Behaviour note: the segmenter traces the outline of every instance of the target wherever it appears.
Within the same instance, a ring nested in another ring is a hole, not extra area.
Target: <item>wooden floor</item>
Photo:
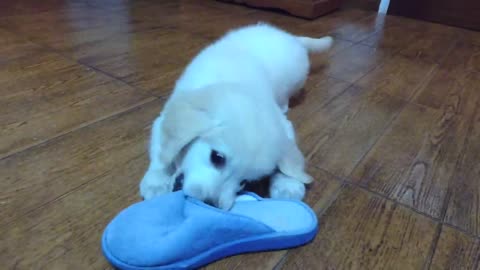
[[[100,236],[107,222],[121,209],[138,200],[138,183],[147,165],[147,142],[151,123],[161,109],[176,78],[190,59],[204,46],[230,28],[261,20],[273,23],[297,34],[319,36],[329,33],[338,38],[334,49],[326,56],[314,56],[312,71],[303,101],[289,113],[298,131],[298,140],[309,161],[309,170],[315,179],[306,200],[317,212],[321,223],[320,232],[312,244],[295,250],[252,254],[225,259],[206,268],[215,269],[479,269],[480,233],[480,34],[445,26],[356,10],[342,10],[314,21],[307,21],[279,14],[211,1],[97,0],[60,0],[26,1],[2,0],[0,5],[0,260],[2,269],[111,269],[100,251]]]

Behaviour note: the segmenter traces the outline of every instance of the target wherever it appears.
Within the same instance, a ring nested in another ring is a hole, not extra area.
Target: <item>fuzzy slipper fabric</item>
[[[286,200],[264,199],[252,193],[245,193],[239,196],[231,210],[225,211],[212,207],[191,197],[186,197],[182,191],[178,191],[150,200],[137,203],[120,212],[110,223],[105,230],[102,239],[102,247],[105,257],[116,267],[120,269],[194,269],[228,256],[250,252],[285,249],[302,245],[311,241],[317,233],[317,218],[312,209],[302,202]]]

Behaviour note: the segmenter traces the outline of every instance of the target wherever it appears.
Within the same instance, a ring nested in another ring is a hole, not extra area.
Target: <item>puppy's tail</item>
[[[326,37],[319,38],[301,37],[297,37],[298,39],[306,49],[310,52],[315,53],[319,53],[324,52],[328,50],[332,47],[333,43],[333,38],[329,36],[324,36]]]

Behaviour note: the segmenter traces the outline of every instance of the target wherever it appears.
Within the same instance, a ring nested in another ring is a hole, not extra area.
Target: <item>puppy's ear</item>
[[[284,174],[295,179],[296,179],[305,184],[312,183],[312,177],[305,172],[305,161],[303,155],[294,142],[290,141],[286,146],[284,155],[283,155],[278,164],[279,170]]]
[[[162,115],[164,119],[161,130],[163,139],[161,143],[160,159],[163,164],[173,164],[177,156],[184,147],[195,139],[213,128],[216,124],[214,120],[210,116],[208,103],[210,99],[200,97],[194,94],[179,94],[171,98],[166,105]]]

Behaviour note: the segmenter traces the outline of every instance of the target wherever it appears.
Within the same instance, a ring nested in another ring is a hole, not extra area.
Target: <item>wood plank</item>
[[[353,83],[365,75],[383,62],[387,56],[385,52],[364,45],[358,44],[342,51],[342,53],[338,53],[331,57],[327,63],[326,73],[332,77]]]
[[[394,185],[399,182],[399,178],[405,174],[421,144],[426,132],[430,128],[432,119],[439,116],[437,112],[429,108],[408,104],[403,110],[392,125],[370,151],[357,166],[350,176],[350,180],[367,186],[371,183],[378,182],[377,186],[387,194],[393,194],[393,188],[388,183]]]
[[[401,50],[400,49],[400,54],[413,59],[419,59],[431,63],[440,63],[444,59],[446,54],[451,50],[454,45],[456,41],[455,35],[443,34],[431,34],[426,32],[414,39]]]
[[[304,35],[309,34],[315,36],[324,35],[333,31],[348,24],[353,24],[356,22],[371,16],[376,16],[375,12],[366,11],[357,9],[346,9],[337,11],[324,17],[321,17],[315,20],[308,21],[298,27],[298,31],[302,31],[299,33],[305,33]]]
[[[312,167],[309,171],[315,181],[310,185],[306,195],[305,202],[313,208],[318,214],[318,218],[320,219],[323,212],[337,196],[341,186],[341,182],[331,176],[323,171]],[[287,250],[280,250],[282,251],[268,252],[262,252],[258,253],[241,255],[228,258],[217,262],[205,267],[205,269],[268,269],[273,269],[281,260],[287,252]]]
[[[480,254],[480,246],[479,240],[465,234],[457,230],[447,226],[443,226],[441,234],[435,249],[435,251],[430,268],[433,269],[449,269],[453,270],[458,269],[476,269],[476,265]]]
[[[451,183],[451,188],[445,220],[447,223],[452,224],[478,236],[480,235],[480,221],[478,217],[480,216],[480,184],[478,180],[480,177],[480,168],[478,165],[480,161],[480,141],[477,139],[480,138],[480,111],[479,109],[480,101],[478,97],[475,104],[476,110],[472,117],[472,123],[467,135],[465,150],[461,154],[455,174],[452,178]],[[478,76],[467,88],[472,92],[478,95]]]
[[[291,108],[288,114],[289,119],[296,125],[298,125],[304,121],[305,116],[310,115],[321,109],[321,108],[343,92],[351,85],[347,83],[324,75],[321,70],[310,75],[306,83],[304,90],[296,100],[291,100],[290,103]]]
[[[163,5],[152,2],[147,6],[141,4],[143,1],[135,1],[128,4],[129,9],[122,10],[116,9],[114,13],[111,9],[98,8],[98,5],[103,6],[97,1],[89,5],[70,5],[41,12],[21,14],[5,17],[0,20],[0,25],[20,33],[26,36],[33,41],[61,51],[66,54],[72,53],[76,48],[107,39],[119,34],[146,31],[153,29],[169,28],[173,27],[179,14],[174,11],[179,9],[178,5],[174,6]],[[156,21],[151,19],[153,14],[154,10]],[[116,6],[118,9],[118,2]]]
[[[462,42],[475,45],[480,45],[480,33],[477,31],[473,31],[465,29],[462,29],[456,28],[459,38],[459,41]]]
[[[136,90],[112,79],[66,59],[56,54],[36,51],[35,55],[28,54],[21,58],[1,64],[0,75],[0,81],[2,85],[0,101],[0,126],[4,127],[0,131],[0,158],[22,150],[85,125],[145,102],[152,99],[149,95]]]
[[[138,178],[143,172],[146,154],[141,157],[134,157],[130,160],[122,164],[121,168],[109,174],[105,174],[88,185],[84,185],[67,196],[61,198],[54,203],[49,204],[19,219],[17,223],[4,229],[0,235],[2,243],[2,260],[7,268],[16,267],[20,269],[105,269],[108,265],[101,253],[99,240],[102,232],[109,221],[123,208],[138,201]],[[38,235],[38,237],[29,237],[29,235]]]
[[[463,74],[456,77],[456,73],[449,69],[440,68],[434,73],[430,82],[423,88],[418,91],[412,100],[415,103],[437,109],[441,109],[446,106],[450,105],[456,107],[462,107],[462,104],[469,102],[465,95],[467,93],[464,91],[465,85],[470,78],[476,74]]]
[[[186,1],[179,4],[178,10],[170,10],[169,12],[176,15],[173,22],[173,29],[179,31],[202,36],[210,40],[216,39],[232,29],[249,24],[255,24],[261,21],[277,24],[281,26],[291,26],[286,29],[290,29],[300,22],[304,22],[306,20],[266,11],[246,8],[238,5],[233,5],[219,2],[215,3],[207,2]],[[153,19],[159,25],[164,25],[154,13],[155,9],[146,12],[152,16],[146,16],[149,20]],[[146,13],[142,11],[142,19]],[[223,23],[218,23],[220,21]]]
[[[330,58],[337,54],[342,53],[347,49],[352,47],[356,44],[350,41],[335,39],[333,45],[327,52],[310,54],[309,56],[310,60],[310,73],[307,79],[310,81],[312,81],[309,79],[320,74],[324,75],[328,66],[328,63],[331,61]],[[304,33],[300,33],[301,35]]]
[[[147,153],[138,150],[144,150],[142,142],[133,147],[139,149],[121,161],[115,163],[115,168],[104,173],[87,184],[80,186],[73,191],[19,218],[16,222],[3,227],[0,233],[0,247],[2,264],[7,269],[112,269],[102,255],[100,241],[102,232],[107,224],[119,211],[135,202],[139,201],[138,190],[138,182],[145,169],[147,161]]]
[[[317,36],[326,35],[337,27],[341,26],[341,21],[355,21],[371,15],[374,13],[358,10],[345,10],[337,11],[315,20],[306,20],[267,11],[247,9],[249,13],[231,12],[231,5],[225,5],[229,7],[221,10],[228,10],[228,14],[212,16],[196,17],[192,17],[188,20],[179,20],[174,28],[183,30],[190,33],[198,34],[211,40],[216,39],[231,29],[244,25],[260,22],[266,22],[274,25],[298,35],[308,35]],[[337,40],[334,48],[344,48],[354,43],[344,40]],[[225,21],[221,24],[216,23],[220,20]]]
[[[433,35],[435,36],[440,35],[444,35],[445,37],[450,36],[459,36],[460,32],[463,32],[463,30],[458,28],[452,27],[442,24],[435,23],[413,19],[401,16],[395,16],[389,14],[386,19],[385,23],[387,26],[398,25],[404,27],[410,31],[418,33],[422,32],[428,36]]]
[[[373,70],[356,82],[355,85],[366,88],[383,91],[393,96],[399,97],[408,101],[423,85],[431,77],[433,72],[436,68],[436,64],[431,64],[416,60],[412,60],[402,56],[398,55],[386,60],[382,65],[378,66]]]
[[[410,29],[399,23],[391,23],[390,17],[387,17],[383,28],[372,34],[360,43],[376,48],[378,48],[389,53],[395,53],[408,46],[412,42],[419,36],[419,31]]]
[[[480,72],[480,44],[476,44],[468,42],[462,41],[457,42],[442,64],[442,67],[449,70],[451,72],[455,72],[455,76],[460,76],[464,73],[476,72]]]
[[[44,1],[44,3],[38,3],[26,1],[13,1],[7,0],[2,2],[0,5],[2,12],[0,13],[1,17],[7,17],[15,15],[35,14],[37,12],[43,12],[49,10],[54,10],[59,9],[65,5],[59,1]]]
[[[147,148],[148,131],[153,120],[161,110],[162,101],[154,101],[141,107],[116,117],[94,124],[36,148],[28,150],[0,161],[0,171],[2,171],[2,181],[0,181],[0,200],[2,207],[0,211],[0,227],[4,227],[8,224],[44,205],[87,183],[99,178],[115,175],[120,166],[137,156],[144,154]],[[147,162],[142,162],[142,168],[146,170]],[[86,196],[83,204],[87,203],[91,197]],[[141,174],[131,181],[139,181]]]
[[[284,269],[420,269],[425,263],[434,238],[437,225],[435,222],[398,205],[360,189],[348,186],[343,190],[332,205],[321,218],[319,234],[312,243],[299,249],[290,251],[283,266]]]
[[[385,17],[383,28],[379,31],[373,34],[367,39],[361,42],[370,45],[376,45],[381,48],[388,50],[392,53],[396,52],[400,49],[406,49],[419,39],[423,39],[437,37],[452,38],[453,44],[458,40],[460,36],[467,36],[461,34],[458,28],[451,27],[443,25],[401,17],[393,16],[390,15]]]
[[[348,176],[355,166],[383,133],[388,125],[400,111],[406,102],[378,91],[370,91],[364,88],[351,87],[322,108],[308,115],[303,115],[304,119],[298,126],[298,140],[311,165],[320,167],[340,177]]]
[[[206,16],[202,18],[194,18],[192,23],[192,18],[180,21],[176,27],[190,33],[198,34],[211,40],[215,40],[227,33],[229,31],[236,28],[247,25],[256,24],[260,22],[267,23],[299,35],[304,35],[303,31],[299,31],[299,26],[307,22],[306,20],[280,14],[259,10],[253,10],[246,14],[231,14],[227,12],[221,15],[214,17]],[[219,20],[223,20],[223,23],[219,24]]]
[[[355,42],[360,42],[368,37],[372,34],[382,30],[384,28],[385,16],[381,14],[376,14],[365,18],[351,23],[346,23],[342,26],[332,31],[330,34],[336,38],[350,41]]]
[[[455,165],[464,148],[464,143],[467,136],[471,118],[466,115],[471,115],[475,107],[474,101],[466,104],[450,104],[441,110],[434,110],[414,105],[408,105],[394,122],[392,126],[357,167],[350,177],[354,181],[360,183],[370,189],[384,194],[393,199],[397,200],[414,208],[419,211],[437,218],[442,218],[451,178],[455,172]]]
[[[170,30],[153,30],[153,31],[116,36],[117,37],[97,42],[78,48],[74,53],[74,57],[81,62],[101,70],[134,86],[143,89],[157,96],[163,96],[169,94],[175,82],[182,71],[195,55],[202,49],[209,44],[208,40],[203,38],[197,37],[187,33]]]
[[[0,29],[0,66],[5,63],[16,59],[22,57],[39,53],[43,50],[41,47],[37,45],[27,41],[23,38],[13,33],[3,29]]]

